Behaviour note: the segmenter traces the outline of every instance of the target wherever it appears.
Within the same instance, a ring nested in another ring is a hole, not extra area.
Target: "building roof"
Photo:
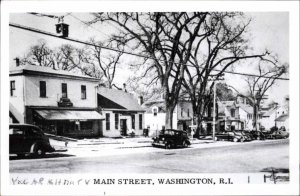
[[[245,104],[238,104],[239,107],[249,114],[253,114],[253,107],[251,105]]]
[[[285,114],[284,114],[280,116],[275,119],[275,121],[283,122],[287,120],[289,117],[289,115]]]
[[[99,79],[84,75],[80,73],[75,73],[70,71],[62,70],[56,70],[50,67],[39,66],[31,65],[21,65],[17,67],[16,66],[12,67],[10,67],[10,71],[9,75],[11,76],[20,75],[35,75],[42,76],[59,77],[76,79],[80,79],[98,82],[100,80]]]
[[[277,107],[274,107],[272,108],[271,108],[263,113],[263,114],[264,117],[268,117],[271,116],[275,111],[276,113]]]
[[[162,99],[158,100],[145,102],[142,106],[142,107],[146,112],[147,113],[152,113],[152,109],[153,107],[157,107],[158,109],[158,113],[165,113],[166,111],[166,109],[164,101]]]
[[[112,89],[101,87],[99,88],[98,89],[98,101],[99,99],[98,105],[103,108],[106,109],[118,109],[123,110],[125,109],[131,111],[144,111],[144,110],[138,103],[137,99],[131,94],[127,92],[121,91],[123,90]]]

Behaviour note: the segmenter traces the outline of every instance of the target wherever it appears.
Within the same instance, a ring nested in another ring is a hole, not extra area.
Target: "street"
[[[196,145],[192,145],[190,148],[182,149],[174,149],[168,150],[149,147],[140,150],[135,153],[131,153],[121,154],[122,150],[133,151],[137,149],[118,149],[119,155],[109,155],[101,156],[99,152],[94,152],[95,156],[81,157],[73,156],[66,153],[62,154],[58,153],[50,154],[45,158],[41,159],[16,159],[12,158],[10,161],[10,172],[13,173],[252,173],[261,172],[268,168],[273,167],[277,169],[289,169],[289,140],[279,140],[275,141],[264,141],[243,143],[236,145],[223,146],[208,148],[200,148]]]

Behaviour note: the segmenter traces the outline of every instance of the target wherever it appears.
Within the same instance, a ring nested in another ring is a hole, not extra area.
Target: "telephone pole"
[[[216,126],[216,112],[217,114],[216,109],[216,89],[217,81],[219,81],[224,80],[223,76],[225,75],[223,74],[219,75],[215,75],[211,77],[213,78],[209,80],[212,80],[214,84],[213,89],[213,132],[212,134],[213,142],[215,142],[215,138]]]

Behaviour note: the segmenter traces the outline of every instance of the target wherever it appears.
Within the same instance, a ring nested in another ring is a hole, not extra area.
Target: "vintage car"
[[[223,140],[237,142],[251,141],[252,140],[250,135],[243,131],[239,130],[234,130],[236,131],[227,131],[219,133],[218,132],[215,136],[215,140],[218,141]]]
[[[156,147],[157,146],[162,146],[166,148],[167,149],[174,148],[178,146],[187,147],[191,144],[188,137],[187,132],[179,130],[170,129],[166,129],[161,131],[158,137],[151,138],[153,139],[153,141],[152,146]]]
[[[246,131],[247,135],[248,133],[251,138],[251,140],[265,140],[266,138],[266,134],[261,131],[252,130],[250,131]]]
[[[50,144],[49,139],[50,138],[46,137],[42,130],[37,127],[37,126],[26,124],[10,124],[9,127],[9,153],[12,154],[16,154],[19,156],[23,156],[26,154],[30,154],[35,156],[40,157],[44,156],[46,152],[54,152],[55,150]]]
[[[268,139],[285,139],[289,137],[289,133],[285,131],[279,129],[279,130],[273,132],[268,135]]]

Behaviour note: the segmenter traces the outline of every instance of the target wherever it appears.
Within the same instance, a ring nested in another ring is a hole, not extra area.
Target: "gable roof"
[[[253,107],[247,104],[238,104],[239,107],[249,114],[253,114]]]
[[[289,115],[285,114],[282,115],[275,119],[275,121],[283,122],[287,120],[289,117]]]
[[[99,87],[98,90],[98,99],[99,101],[99,97],[103,100],[108,100],[110,101],[102,102],[98,102],[98,105],[103,108],[110,109],[125,109],[131,111],[144,111],[143,109],[138,103],[137,99],[131,94],[127,92],[121,91],[123,90],[112,89],[101,87]]]
[[[158,112],[160,113],[164,113],[166,112],[166,108],[163,100],[158,100],[154,101],[150,101],[146,102],[142,105],[142,107],[146,112],[147,113],[152,113],[152,109],[153,107],[157,107],[158,108]]]

